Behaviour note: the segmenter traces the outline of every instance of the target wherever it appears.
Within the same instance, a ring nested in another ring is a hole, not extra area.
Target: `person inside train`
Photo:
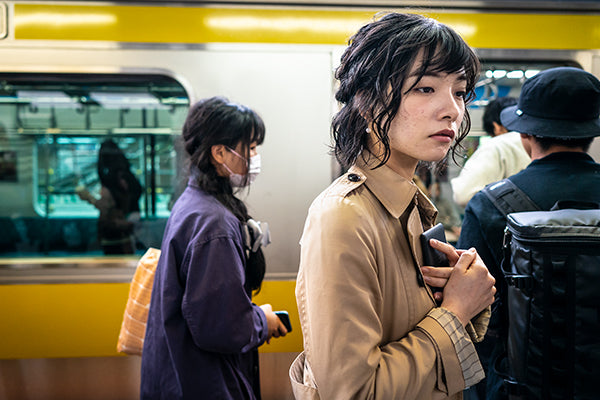
[[[500,113],[504,108],[515,105],[517,101],[514,97],[507,96],[494,99],[487,104],[482,119],[484,130],[491,138],[480,145],[467,161],[457,177],[450,179],[455,203],[464,208],[471,197],[486,185],[508,177],[524,169],[531,161],[523,146],[518,132],[510,131],[500,123]]]
[[[524,146],[533,161],[526,168],[508,179],[522,191],[542,210],[550,210],[558,200],[570,200],[597,203],[600,198],[600,167],[587,152],[594,138],[600,135],[600,82],[594,75],[578,68],[560,67],[542,71],[524,83],[517,105],[506,108],[501,114],[502,123],[509,129],[519,131]],[[469,202],[466,208],[460,237],[457,246],[474,246],[498,282],[497,300],[494,304],[489,331],[479,350],[483,361],[488,366],[487,394],[481,394],[481,388],[477,390],[480,399],[506,399],[507,395],[501,379],[495,373],[506,347],[507,321],[507,307],[501,300],[507,288],[501,269],[503,236],[507,220],[483,192],[477,192]]]
[[[449,244],[431,241],[433,246],[448,256],[450,268],[423,266],[419,235],[434,224],[436,209],[412,181],[419,160],[438,163],[467,135],[470,125],[466,104],[474,95],[474,87],[478,78],[479,62],[475,54],[455,31],[438,21],[414,14],[388,13],[363,26],[350,40],[335,73],[340,85],[335,97],[343,106],[333,119],[334,152],[339,162],[348,170],[319,195],[310,207],[301,240],[301,257],[296,286],[296,296],[305,348],[289,369],[296,399],[427,399],[460,398],[464,388],[483,379],[483,371],[472,342],[480,340],[485,332],[495,291],[494,280],[474,249],[457,250]],[[429,285],[444,289],[434,295]]]
[[[250,218],[246,206],[234,193],[250,184],[260,171],[260,158],[257,148],[265,138],[264,123],[257,113],[244,105],[233,103],[222,97],[212,97],[198,102],[191,107],[182,130],[182,138],[190,163],[188,185],[174,205],[166,226],[152,293],[141,365],[141,399],[260,399],[257,347],[274,337],[286,336],[287,331],[269,304],[258,306],[252,303],[252,292],[260,289],[265,272],[265,261],[262,250],[260,225]]]
[[[86,188],[80,187],[76,189],[78,196],[83,200],[88,202],[98,209],[100,213],[97,224],[98,237],[104,253],[108,255],[119,254],[133,254],[136,248],[134,233],[135,225],[140,216],[139,202],[142,192],[142,186],[131,170],[130,162],[117,144],[112,139],[108,139],[100,145],[97,168],[99,179],[101,185],[100,198],[96,198]]]

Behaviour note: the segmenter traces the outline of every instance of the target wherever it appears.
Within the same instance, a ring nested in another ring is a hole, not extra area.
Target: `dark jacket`
[[[506,367],[497,363],[496,359],[501,359],[505,346],[507,324],[506,320],[507,310],[500,299],[506,290],[506,284],[500,266],[502,259],[502,244],[506,219],[483,192],[478,192],[469,202],[466,208],[460,237],[456,247],[465,249],[475,247],[490,271],[496,279],[496,285],[498,289],[497,300],[492,307],[492,315],[487,335],[483,342],[475,345],[488,377],[487,382],[480,383],[477,390],[481,395],[487,383],[488,399],[506,399],[506,394],[499,388],[502,382],[496,374],[495,366],[502,370]],[[508,178],[526,194],[541,210],[549,210],[558,200],[573,200],[587,202],[600,202],[600,164],[596,163],[589,155],[581,152],[561,152],[551,154],[543,158],[535,160],[524,170]]]
[[[244,288],[246,263],[241,224],[235,216],[214,198],[191,182],[174,206],[166,228],[161,248],[162,253],[157,268],[153,289],[142,359],[141,386],[141,399],[255,399],[255,388],[257,347],[265,341],[267,334],[267,324],[263,311],[252,303],[250,295]]]
[[[562,152],[551,154],[541,159],[534,160],[529,166],[520,172],[508,178],[526,194],[543,210],[549,210],[559,200],[572,200],[592,202],[600,202],[600,164],[596,163],[589,155],[579,152]],[[503,279],[500,269],[502,239],[506,220],[486,196],[483,192],[479,192],[471,199],[466,208],[461,233],[457,246],[459,248],[475,247],[496,279]]]

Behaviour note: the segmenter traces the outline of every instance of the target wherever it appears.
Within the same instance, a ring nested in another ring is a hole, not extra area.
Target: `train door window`
[[[121,254],[141,251],[150,246],[159,246],[164,224],[177,191],[177,177],[181,164],[174,145],[189,109],[189,97],[182,85],[172,78],[164,75],[106,74],[90,74],[0,73],[0,195],[3,199],[0,209],[0,228],[8,233],[0,240],[0,255],[17,256],[105,253]]]
[[[485,108],[495,98],[510,96],[518,99],[523,83],[528,79],[543,70],[555,67],[564,66],[581,67],[577,62],[569,60],[555,61],[518,61],[496,60],[482,60],[481,73],[476,88],[476,97],[469,107],[472,125],[469,137],[464,141],[465,151],[463,162],[470,156],[479,145],[490,139],[483,127],[482,119]]]
[[[490,101],[499,97],[511,96],[518,99],[523,83],[528,79],[534,76],[539,72],[546,69],[562,66],[581,67],[577,62],[568,60],[564,61],[550,61],[544,62],[540,61],[536,62],[532,61],[507,61],[483,60],[482,64],[480,77],[476,89],[476,99],[472,103],[470,107],[471,113],[476,113],[476,118],[473,119],[472,136],[478,136],[485,135],[480,116],[480,114]]]

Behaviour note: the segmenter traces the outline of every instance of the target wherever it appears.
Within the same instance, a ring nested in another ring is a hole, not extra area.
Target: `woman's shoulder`
[[[311,206],[311,208],[323,208],[329,211],[333,211],[339,208],[349,207],[356,203],[363,194],[363,186],[366,179],[364,177],[352,172],[347,172],[336,179],[316,197]]]
[[[333,229],[345,226],[354,226],[363,225],[373,218],[378,211],[376,210],[378,202],[364,184],[365,177],[352,172],[348,172],[338,178],[316,197],[309,208],[308,215],[309,220],[320,220],[320,227]]]
[[[188,187],[182,194],[173,207],[169,220],[169,225],[179,225],[185,227],[190,230],[192,234],[203,237],[204,239],[223,236],[232,237],[241,237],[240,228],[241,224],[234,214],[218,201],[216,198],[198,190],[188,190]]]

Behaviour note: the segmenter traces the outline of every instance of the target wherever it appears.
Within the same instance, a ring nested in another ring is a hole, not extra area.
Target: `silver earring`
[[[371,133],[371,130],[368,126],[366,129],[366,133]]]

